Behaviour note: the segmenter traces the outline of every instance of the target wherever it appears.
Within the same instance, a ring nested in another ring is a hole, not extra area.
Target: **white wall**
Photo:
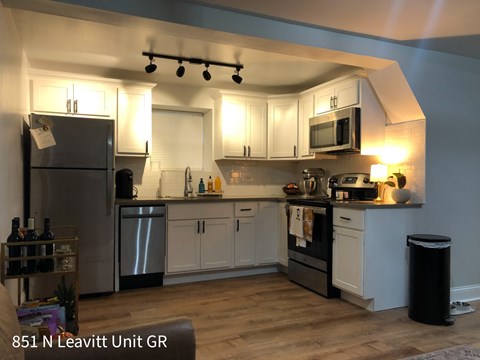
[[[16,216],[23,217],[23,174],[22,167],[21,142],[22,112],[25,113],[25,103],[27,96],[25,90],[25,78],[22,64],[24,57],[13,22],[10,12],[0,4],[0,124],[0,229],[0,241],[5,241],[11,230],[11,219]]]

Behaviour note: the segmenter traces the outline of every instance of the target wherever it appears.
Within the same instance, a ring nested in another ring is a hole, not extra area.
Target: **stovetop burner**
[[[301,197],[293,199],[288,199],[287,202],[291,204],[303,205],[316,206],[314,205],[320,206],[324,206],[330,204],[331,199],[329,197],[323,196],[304,196],[306,197]]]

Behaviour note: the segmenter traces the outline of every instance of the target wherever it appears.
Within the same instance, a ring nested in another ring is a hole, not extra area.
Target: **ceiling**
[[[357,68],[351,64],[341,63],[300,48],[291,49],[286,43],[264,43],[232,34],[219,34],[213,30],[197,28],[128,14],[122,9],[117,12],[78,6],[87,4],[89,0],[1,0],[4,6],[10,8],[31,68],[60,71],[131,80],[156,82],[276,93],[302,90]],[[249,0],[176,0],[175,5],[212,7],[216,9],[229,10],[285,21],[388,40],[410,46],[421,47],[480,59],[480,22],[476,19],[480,11],[480,0],[298,0],[293,7],[291,0],[271,0],[267,1]],[[215,61],[245,64],[240,74],[245,79],[240,86],[231,82],[232,68],[210,67],[213,80],[206,82],[202,77],[203,65],[186,64],[186,75],[180,79],[175,76],[176,61],[156,59],[157,72],[145,75],[144,68],[149,60],[141,55],[142,51],[199,58]],[[168,6],[174,2],[156,0],[151,6]]]

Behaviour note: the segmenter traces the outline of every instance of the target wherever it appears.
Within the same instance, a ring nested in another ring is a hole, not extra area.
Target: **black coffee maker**
[[[115,176],[116,194],[116,198],[132,199],[134,197],[133,192],[133,174],[132,170],[128,169],[122,169],[117,171]]]

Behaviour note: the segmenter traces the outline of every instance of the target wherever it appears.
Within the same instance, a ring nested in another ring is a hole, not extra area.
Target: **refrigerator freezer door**
[[[113,129],[114,125],[112,120],[106,120],[53,116],[31,114],[31,127],[34,128],[42,127],[41,119],[46,118],[52,124],[51,129],[53,135],[55,139],[56,145],[39,151],[33,139],[31,143],[31,152],[30,167],[70,168],[107,169],[113,169]]]
[[[113,204],[113,170],[80,170],[58,169],[31,169],[31,185],[30,198],[31,210],[30,214],[40,221],[45,217],[51,218],[52,226],[59,225],[74,225],[78,227],[79,243],[79,262],[80,294],[112,292],[114,285],[114,227]]]

